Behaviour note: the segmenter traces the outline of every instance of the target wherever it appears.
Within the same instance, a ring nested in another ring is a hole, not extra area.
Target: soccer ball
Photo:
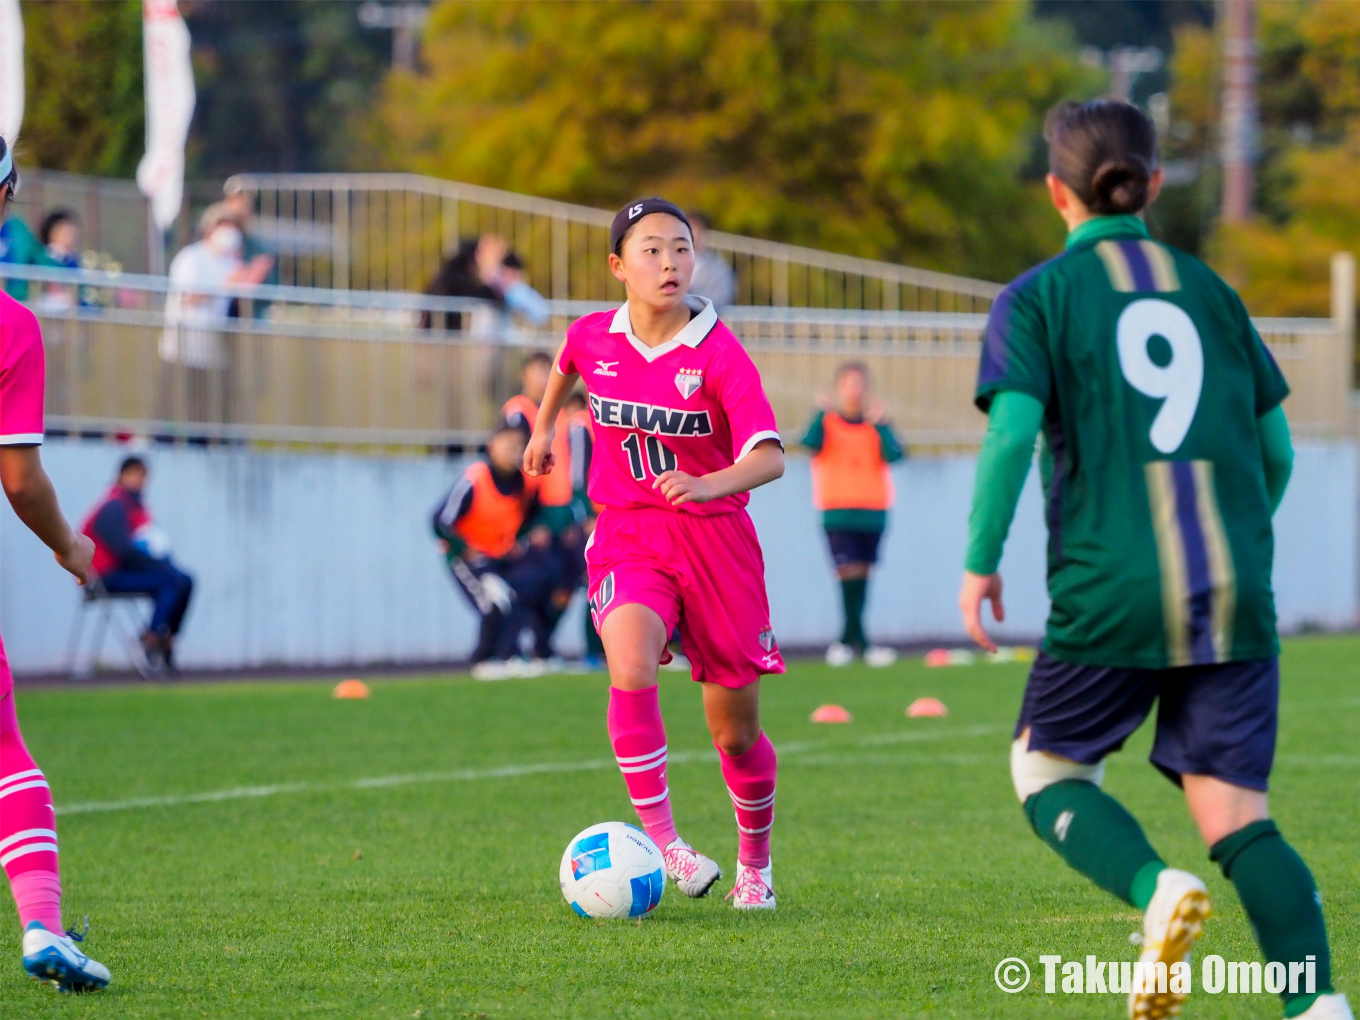
[[[171,552],[171,544],[168,536],[164,531],[154,524],[148,523],[137,529],[132,536],[132,543],[135,548],[152,559],[161,560],[167,559]]]
[[[584,917],[610,918],[641,917],[651,912],[661,901],[666,879],[663,855],[656,843],[638,828],[621,822],[605,822],[587,828],[570,841],[562,858],[559,875],[563,895],[574,911]]]

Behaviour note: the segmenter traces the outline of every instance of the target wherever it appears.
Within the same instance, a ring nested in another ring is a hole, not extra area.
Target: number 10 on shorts
[[[628,456],[630,471],[636,481],[647,481],[649,467],[651,477],[657,477],[667,471],[676,470],[678,461],[675,453],[667,447],[654,435],[647,435],[644,439],[641,434],[635,432],[629,434],[621,444]],[[645,460],[643,449],[645,445]]]

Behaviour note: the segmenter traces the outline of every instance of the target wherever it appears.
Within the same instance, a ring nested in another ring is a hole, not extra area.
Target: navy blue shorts
[[[1278,719],[1279,673],[1278,658],[1153,670],[1089,666],[1058,661],[1041,651],[1029,676],[1014,736],[1030,728],[1029,750],[1045,751],[1082,764],[1093,765],[1120,748],[1148,716],[1155,700],[1158,708],[1151,762],[1179,785],[1181,774],[1208,775],[1237,786],[1266,792],[1275,749]]]
[[[877,531],[829,530],[826,533],[833,560],[837,568],[857,564],[876,564],[878,557],[878,550],[883,532]]]

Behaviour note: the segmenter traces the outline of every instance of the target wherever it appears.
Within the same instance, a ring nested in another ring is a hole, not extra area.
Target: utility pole
[[[1251,216],[1254,185],[1254,164],[1257,153],[1256,57],[1254,0],[1219,0],[1219,14],[1223,29],[1224,66],[1221,133],[1221,155],[1223,168],[1222,221],[1229,223],[1241,223]]]
[[[411,72],[416,69],[418,30],[429,17],[429,5],[422,2],[407,2],[385,5],[372,0],[368,0],[358,8],[358,20],[363,27],[371,29],[390,29],[392,33],[392,66]]]

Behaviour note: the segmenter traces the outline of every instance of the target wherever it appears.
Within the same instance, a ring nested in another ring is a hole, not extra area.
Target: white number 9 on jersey
[[[1152,424],[1149,437],[1154,447],[1163,454],[1171,454],[1182,444],[1195,415],[1203,383],[1203,352],[1199,334],[1189,315],[1176,305],[1161,299],[1140,299],[1127,306],[1117,322],[1117,347],[1121,371],[1130,385],[1142,394],[1165,400]],[[1164,367],[1154,363],[1148,352],[1148,340],[1158,335],[1166,339],[1171,349],[1171,360]]]

